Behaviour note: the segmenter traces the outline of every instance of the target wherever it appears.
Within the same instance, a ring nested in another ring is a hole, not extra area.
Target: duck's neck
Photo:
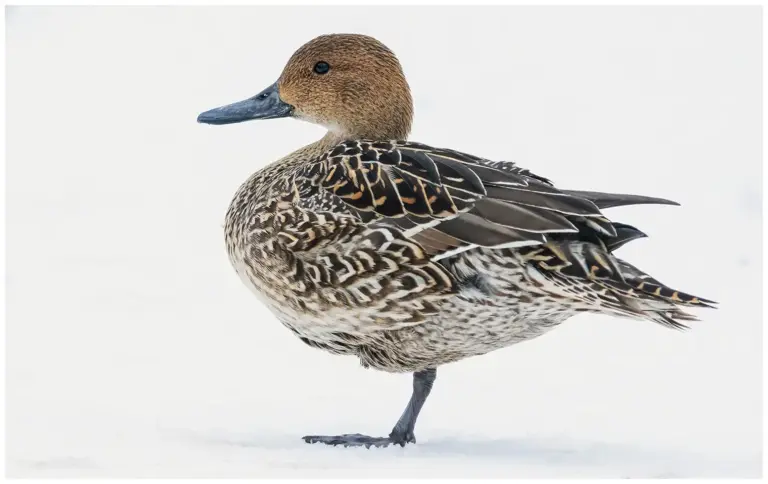
[[[326,150],[331,148],[345,140],[354,139],[356,137],[343,131],[337,130],[329,130],[321,139],[316,142],[319,148]]]
[[[343,141],[361,139],[378,140],[407,139],[410,129],[410,122],[406,123],[384,123],[380,125],[373,125],[365,128],[351,129],[344,129],[335,127],[328,130],[324,137],[320,139],[317,143],[329,149]]]

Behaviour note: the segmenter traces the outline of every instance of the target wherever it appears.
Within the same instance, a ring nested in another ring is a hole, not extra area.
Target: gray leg
[[[346,434],[335,436],[306,436],[302,438],[308,443],[315,443],[319,442],[331,445],[355,446],[376,447],[385,447],[391,444],[397,444],[403,446],[407,443],[415,443],[414,427],[419,414],[432,388],[436,375],[436,369],[432,368],[413,373],[413,393],[403,413],[388,437],[371,437],[360,434]]]

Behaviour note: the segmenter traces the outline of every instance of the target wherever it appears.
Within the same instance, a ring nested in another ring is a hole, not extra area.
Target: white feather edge
[[[436,255],[431,258],[432,261],[438,261],[445,258],[453,256],[471,249],[481,247],[489,249],[493,249],[516,248],[535,245],[540,245],[545,242],[534,240],[528,240],[526,241],[520,241],[510,242],[493,246],[481,246],[474,244],[469,244]]]

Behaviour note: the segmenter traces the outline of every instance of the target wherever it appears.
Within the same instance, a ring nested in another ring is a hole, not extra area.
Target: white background
[[[7,351],[7,466],[11,476],[475,476],[626,477],[759,476],[761,447],[761,130],[760,9],[752,8],[104,8],[10,8],[7,12]],[[651,236],[623,247],[617,254],[672,286],[722,303],[720,310],[702,310],[691,332],[677,333],[650,323],[590,315],[578,316],[542,338],[442,368],[417,427],[417,446],[373,450],[307,446],[299,438],[306,433],[388,433],[410,394],[410,377],[363,370],[354,358],[329,355],[303,345],[262,307],[230,269],[223,242],[223,217],[233,192],[254,170],[323,134],[321,128],[289,119],[213,128],[195,123],[198,112],[253,95],[276,80],[289,54],[314,35],[353,31],[376,36],[399,55],[415,96],[416,118],[412,139],[496,159],[514,160],[566,188],[638,193],[676,199],[683,207],[644,206],[609,210],[610,217],[639,227]]]

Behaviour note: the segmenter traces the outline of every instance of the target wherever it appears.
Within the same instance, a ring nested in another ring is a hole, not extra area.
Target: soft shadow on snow
[[[345,462],[346,471],[366,465],[375,467],[380,464],[398,462],[401,471],[415,470],[418,464],[443,460],[440,466],[429,466],[451,475],[457,472],[463,476],[516,477],[539,475],[666,478],[707,477],[742,474],[751,466],[746,462],[739,462],[686,451],[654,448],[608,442],[579,441],[557,437],[534,437],[490,438],[459,436],[445,436],[422,441],[402,448],[395,446],[387,448],[346,448],[304,443],[300,435],[286,435],[278,432],[250,433],[219,430],[199,431],[165,430],[166,436],[200,445],[224,448],[235,448],[258,459],[265,454],[276,455],[288,450],[288,454],[304,456],[299,465],[292,458],[290,463],[270,459],[270,466],[310,469],[331,469],[327,466],[337,459]],[[760,469],[755,469],[746,477],[759,475]],[[760,462],[758,456],[751,462]]]
[[[69,470],[87,470],[96,469],[98,466],[89,459],[77,457],[66,456],[64,457],[55,457],[46,459],[32,460],[19,459],[15,462],[22,468],[25,468],[34,471],[46,471]]]

